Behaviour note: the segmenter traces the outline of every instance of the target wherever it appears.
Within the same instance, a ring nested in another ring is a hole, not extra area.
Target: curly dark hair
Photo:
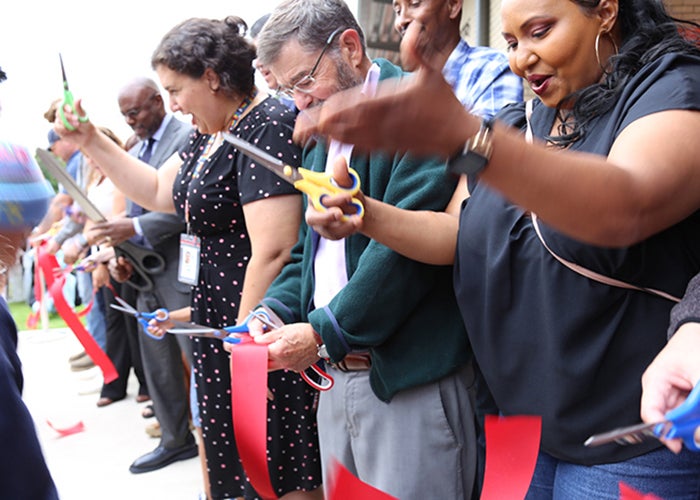
[[[586,129],[591,120],[612,108],[630,79],[645,65],[666,54],[672,53],[700,55],[700,50],[693,35],[697,35],[698,24],[674,18],[667,13],[661,1],[657,0],[619,0],[618,22],[622,41],[618,54],[610,59],[611,69],[602,82],[589,86],[574,93],[563,100],[557,107],[561,117],[563,106],[573,100],[574,104],[569,118],[573,118],[573,123],[566,119],[562,120],[569,126],[570,132],[559,136],[546,137],[547,140],[561,147],[565,147],[585,136]],[[571,0],[585,11],[592,14],[598,6],[601,0]]]
[[[222,20],[215,20],[199,18],[191,18],[177,25],[165,35],[152,55],[151,64],[153,69],[163,65],[174,71],[199,79],[207,68],[214,69],[221,81],[221,89],[232,94],[250,95],[254,87],[254,69],[255,49],[245,37],[247,25],[240,17],[229,16]]]

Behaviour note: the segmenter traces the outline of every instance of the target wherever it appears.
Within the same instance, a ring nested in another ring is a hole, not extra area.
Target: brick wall
[[[675,17],[681,19],[689,20],[700,23],[700,0],[663,0],[670,14]]]

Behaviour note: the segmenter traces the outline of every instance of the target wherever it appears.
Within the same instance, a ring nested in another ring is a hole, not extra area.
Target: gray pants
[[[335,379],[334,387],[320,396],[318,415],[319,440],[324,474],[324,486],[329,487],[328,473],[334,458],[363,481],[402,500],[423,500],[427,498],[438,498],[442,500],[463,500],[471,497],[475,479],[477,444],[471,390],[474,380],[472,368],[468,365],[451,375],[436,382],[401,391],[387,404],[378,399],[369,386],[369,371],[343,372],[329,367],[329,372]]]

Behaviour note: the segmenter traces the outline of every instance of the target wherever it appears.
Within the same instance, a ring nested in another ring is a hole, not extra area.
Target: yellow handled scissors
[[[83,123],[88,122],[88,116],[79,116],[75,109],[74,102],[74,98],[71,91],[70,92],[61,55],[59,52],[59,56],[62,74],[64,93],[62,102],[59,108],[59,114],[64,125],[69,131],[76,130],[74,126],[68,122],[65,116],[64,108],[67,104],[70,107],[71,111],[78,115],[78,120]]]
[[[238,149],[291,184],[297,189],[307,194],[314,207],[320,211],[326,211],[327,207],[323,203],[324,196],[346,193],[352,195],[351,204],[355,209],[355,215],[362,217],[364,213],[364,207],[361,201],[353,197],[360,191],[360,177],[354,169],[348,168],[348,172],[353,182],[352,186],[346,188],[337,185],[330,174],[323,172],[315,172],[307,169],[294,167],[288,165],[257,147],[229,133],[223,133],[224,139],[232,144]]]

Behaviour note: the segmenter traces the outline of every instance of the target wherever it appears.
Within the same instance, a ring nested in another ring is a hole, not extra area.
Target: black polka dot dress
[[[199,282],[192,290],[192,320],[197,323],[218,327],[235,324],[247,264],[252,253],[242,209],[244,204],[272,196],[298,193],[292,186],[239,152],[230,143],[224,142],[198,169],[197,160],[208,143],[210,135],[194,134],[183,152],[184,161],[174,184],[174,198],[177,211],[184,217],[187,205],[189,216],[190,232],[201,238],[201,253]],[[317,392],[309,386],[294,372],[277,371],[269,374],[269,386],[275,398],[268,403],[268,460],[271,482],[278,495],[298,489],[312,490],[321,484],[316,423]],[[212,495],[216,499],[244,496],[248,499],[258,498],[245,475],[236,448],[232,425],[229,356],[219,340],[195,337],[193,341],[194,374],[207,458],[207,463]],[[292,142],[294,114],[274,99],[268,98],[254,108],[230,131],[292,165],[300,165],[301,151]]]

